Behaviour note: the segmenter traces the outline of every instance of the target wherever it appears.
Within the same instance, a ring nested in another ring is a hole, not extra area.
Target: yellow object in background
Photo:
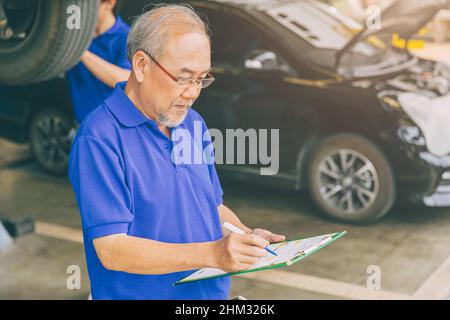
[[[392,37],[392,42],[393,46],[404,49],[406,45],[406,40],[399,37],[398,33],[394,33]],[[425,41],[423,40],[414,39],[408,41],[408,49],[423,49],[425,45]]]

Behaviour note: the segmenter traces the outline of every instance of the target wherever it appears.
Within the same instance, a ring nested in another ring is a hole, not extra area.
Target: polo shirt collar
[[[151,121],[151,120],[144,116],[137,108],[124,92],[125,87],[127,82],[123,82],[117,83],[115,88],[112,94],[107,98],[106,97],[105,103],[109,109],[121,124],[127,127],[135,127]]]

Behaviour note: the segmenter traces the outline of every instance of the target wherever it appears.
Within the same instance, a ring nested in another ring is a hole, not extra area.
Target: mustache
[[[194,103],[194,100],[191,100],[187,103],[172,103],[171,108],[174,108],[176,106],[186,106],[188,109],[191,108]]]

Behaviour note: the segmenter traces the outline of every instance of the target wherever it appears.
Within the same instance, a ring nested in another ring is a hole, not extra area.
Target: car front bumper
[[[435,184],[435,187],[432,193],[423,196],[422,201],[425,206],[434,207],[443,207],[450,206],[450,155],[443,157],[435,157],[428,153],[421,153],[420,157],[434,167],[440,171],[440,175],[439,175]]]
[[[444,172],[441,176],[440,180],[434,193],[423,198],[423,202],[426,206],[433,207],[439,207],[450,206],[450,170]]]

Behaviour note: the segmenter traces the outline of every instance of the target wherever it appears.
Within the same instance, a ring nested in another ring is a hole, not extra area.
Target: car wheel
[[[23,84],[50,79],[66,71],[76,64],[90,42],[93,36],[97,20],[99,0],[29,0],[17,1],[7,0],[0,3],[3,7],[7,21],[6,25],[0,26],[0,83],[9,84]]]
[[[373,222],[385,216],[392,207],[396,198],[396,188],[392,170],[390,165],[380,149],[368,139],[354,134],[337,134],[322,141],[311,155],[308,168],[308,185],[309,191],[314,201],[324,214],[340,221],[352,223],[368,223]]]
[[[30,126],[30,145],[32,153],[39,164],[45,171],[54,175],[67,175],[68,159],[76,125],[70,116],[63,111],[54,108],[50,108],[39,111],[32,119]]]

